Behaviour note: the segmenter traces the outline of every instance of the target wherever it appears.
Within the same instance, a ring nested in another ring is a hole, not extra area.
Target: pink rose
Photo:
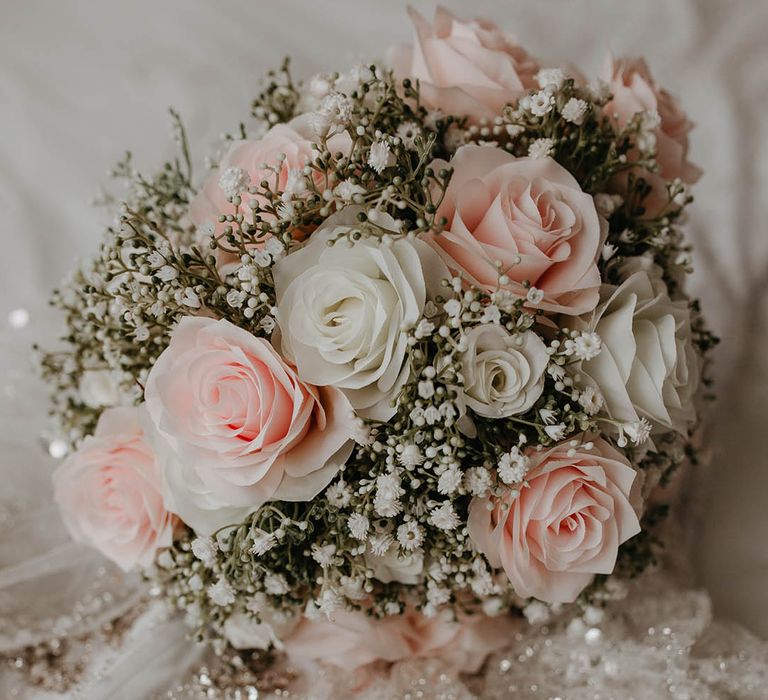
[[[514,101],[536,85],[534,78],[540,67],[509,35],[501,31],[495,24],[480,19],[461,21],[445,8],[437,7],[433,26],[412,7],[408,11],[414,24],[415,34],[415,46],[400,46],[390,49],[388,61],[398,79],[410,78],[419,81],[422,100],[428,106],[439,109],[448,114],[467,116],[478,120],[499,115],[504,105]]]
[[[694,127],[675,99],[668,93],[657,86],[644,60],[623,58],[615,61],[610,55],[606,61],[602,77],[609,85],[613,98],[604,107],[604,113],[611,117],[617,116],[619,126],[623,127],[639,112],[657,113],[660,121],[654,132],[656,139],[656,158],[660,168],[660,175],[666,179],[680,178],[683,182],[694,183],[701,177],[701,170],[687,160],[688,150],[688,134]]]
[[[601,438],[591,449],[571,447],[570,441],[541,452],[529,451],[531,466],[518,496],[509,491],[502,497],[474,498],[470,505],[468,527],[470,537],[492,566],[503,568],[517,594],[551,603],[572,603],[596,574],[610,574],[614,569],[619,545],[640,532],[638,517],[629,499],[636,474],[625,458]]]
[[[295,372],[267,342],[224,320],[185,317],[173,332],[169,346],[159,357],[148,376],[145,395],[148,412],[160,436],[168,442],[171,454],[164,466],[168,501],[187,524],[206,534],[245,515],[271,499],[310,501],[327,485],[350,453],[351,406],[341,392],[331,387],[317,388],[300,381]]]
[[[605,222],[599,218],[592,197],[583,192],[571,174],[552,159],[517,158],[499,149],[473,145],[460,147],[450,163],[454,172],[437,216],[447,218],[448,224],[444,231],[430,240],[450,268],[478,288],[490,292],[501,288],[524,300],[529,293],[524,281],[542,292],[543,298],[527,302],[527,306],[575,316],[592,310],[598,302],[601,279],[596,262],[604,240]],[[448,165],[443,161],[435,161],[431,166],[436,171]],[[501,273],[508,279],[500,285]]]
[[[253,213],[249,206],[250,201],[255,199],[263,205],[267,202],[264,197],[243,191],[241,195],[242,202],[237,209],[228,199],[228,193],[221,184],[235,189],[253,186],[260,188],[262,180],[268,180],[273,190],[284,191],[288,188],[294,188],[299,195],[307,184],[300,172],[313,158],[312,142],[317,140],[310,127],[307,115],[296,118],[287,124],[276,124],[261,139],[249,139],[234,141],[216,169],[208,178],[190,205],[190,216],[196,226],[218,236],[222,235],[225,228],[231,224],[219,222],[219,215],[241,213],[247,222],[253,221]],[[239,263],[239,257],[217,248],[214,252],[219,267],[224,274],[231,272]],[[331,138],[328,143],[332,151],[348,151],[350,143],[348,135],[344,133]],[[314,181],[323,190],[323,175],[315,172]],[[237,175],[241,170],[248,176],[241,182],[237,182]],[[266,220],[273,218],[268,213],[260,212],[259,216]],[[229,247],[223,237],[220,242]],[[208,240],[200,242],[207,247]]]
[[[358,611],[339,611],[334,613],[333,620],[321,618],[314,620],[304,618],[284,641],[286,653],[293,662],[318,661],[353,672],[377,661],[394,662],[412,658],[439,658],[456,672],[475,673],[490,654],[511,642],[515,631],[515,622],[508,616],[489,617],[481,614],[464,616],[458,620],[452,620],[442,613],[429,617],[412,610],[404,614],[377,619]]]
[[[145,440],[139,417],[140,408],[111,408],[102,412],[94,435],[86,437],[76,452],[58,467],[53,476],[55,499],[60,508],[64,522],[74,540],[90,544],[126,571],[137,565],[145,567],[151,564],[158,549],[171,546],[175,519],[164,507],[160,470],[152,450]]]

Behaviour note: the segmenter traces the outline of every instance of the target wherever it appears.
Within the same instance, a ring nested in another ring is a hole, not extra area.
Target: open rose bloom
[[[207,534],[231,518],[227,508],[253,509],[274,497],[289,500],[310,500],[329,483],[348,453],[351,408],[342,393],[335,389],[318,389],[302,382],[266,341],[254,337],[227,322],[189,318],[182,321],[169,346],[154,365],[146,387],[147,410],[159,434],[165,438],[172,453],[165,464],[169,501],[181,516]],[[218,508],[225,509],[224,522],[220,522]]]
[[[454,173],[438,214],[449,220],[446,229],[433,238],[433,244],[449,267],[460,274],[469,283],[489,292],[501,287],[522,298],[527,296],[526,282],[543,292],[543,298],[536,304],[541,309],[572,315],[589,311],[597,304],[600,276],[596,263],[604,238],[604,229],[591,197],[582,191],[575,179],[552,159],[520,159],[497,149],[475,146],[466,146],[459,149],[451,161]],[[436,162],[433,167],[438,168],[444,165]],[[507,277],[500,283],[500,275]]]
[[[576,451],[560,445],[543,452],[532,454],[532,465],[523,488],[516,493],[511,490],[499,497],[478,499],[470,505],[469,528],[470,535],[492,564],[503,568],[516,592],[523,597],[533,597],[549,603],[572,603],[595,574],[608,574],[613,571],[619,545],[639,532],[638,516],[629,500],[636,473],[622,456],[601,439],[590,450]]]
[[[491,21],[462,19],[439,7],[432,22],[411,9],[414,43],[390,50],[388,67],[368,63],[298,81],[286,71],[273,73],[253,105],[246,138],[231,141],[209,174],[192,184],[181,159],[141,182],[101,254],[62,298],[68,321],[67,350],[43,358],[54,391],[56,422],[75,451],[56,473],[56,497],[73,537],[92,544],[125,569],[141,566],[199,635],[244,651],[283,652],[303,668],[341,668],[360,689],[376,682],[375,674],[412,659],[441,663],[447,676],[478,673],[490,655],[512,645],[526,618],[561,625],[610,599],[608,579],[639,573],[652,561],[666,482],[694,456],[705,353],[716,343],[683,287],[689,254],[679,224],[698,171],[688,160],[689,119],[641,61],[611,60],[600,80],[542,63]]]
[[[65,524],[75,540],[93,545],[125,570],[138,566],[147,567],[151,565],[158,550],[172,544],[175,519],[163,503],[161,468],[142,428],[140,411],[129,408],[111,408],[102,414],[94,435],[86,439],[77,451],[61,464],[54,475],[55,499],[59,505]]]

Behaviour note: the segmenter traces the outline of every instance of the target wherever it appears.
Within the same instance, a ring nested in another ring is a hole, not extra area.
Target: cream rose
[[[171,545],[175,519],[164,505],[160,469],[153,450],[146,440],[140,419],[141,408],[112,408],[102,412],[94,435],[86,438],[79,447],[54,473],[54,498],[60,508],[64,522],[74,540],[92,545],[124,570],[152,565],[157,550]]]
[[[354,672],[376,661],[394,662],[412,658],[439,658],[456,673],[477,671],[489,654],[509,643],[516,630],[516,622],[508,616],[490,617],[480,614],[464,616],[458,620],[452,620],[444,611],[430,618],[412,610],[400,615],[376,619],[360,611],[336,611],[331,621],[323,618],[315,620],[304,619],[285,640],[285,651],[293,662],[319,661]]]
[[[468,21],[460,20],[445,8],[437,7],[432,25],[414,9],[408,8],[415,30],[415,46],[397,46],[389,51],[388,62],[399,79],[409,78],[419,81],[421,98],[424,104],[449,114],[490,119],[500,114],[503,107],[536,86],[534,78],[540,67],[511,36],[503,32],[493,23],[478,19]]]
[[[158,434],[168,445],[165,475],[168,502],[187,524],[205,535],[272,500],[310,501],[328,484],[352,449],[349,439],[351,408],[341,392],[331,388],[318,388],[302,382],[265,339],[258,338],[224,320],[185,317],[173,332],[168,348],[160,355],[149,375],[145,391],[146,407]]]
[[[449,276],[438,256],[423,241],[402,239],[393,242],[385,238],[383,243],[364,238],[351,245],[344,241],[329,245],[337,236],[355,230],[356,207],[348,207],[315,232],[303,248],[280,260],[273,268],[282,351],[296,365],[300,378],[319,386],[332,386],[342,389],[358,413],[366,417],[387,421],[396,411],[392,404],[408,373],[406,358],[408,330],[423,317],[426,301],[439,293],[441,280]],[[393,227],[390,217],[381,217],[380,226]]]
[[[584,192],[570,173],[552,159],[518,158],[499,149],[473,145],[460,147],[450,163],[438,160],[431,166],[436,172],[450,164],[454,172],[437,215],[447,219],[447,227],[441,234],[431,237],[431,242],[451,270],[463,276],[468,283],[488,292],[501,288],[526,301],[526,305],[556,313],[575,315],[591,311],[599,298],[600,276],[596,263],[607,228],[606,222],[599,217],[592,197]],[[527,282],[544,295],[537,303],[529,301]]]
[[[640,532],[638,517],[629,499],[636,475],[626,458],[600,438],[591,449],[571,447],[571,441],[544,451],[529,450],[531,465],[522,488],[497,497],[474,498],[470,503],[468,529],[470,537],[492,566],[503,568],[517,594],[551,603],[572,603],[596,574],[611,574],[614,568],[619,545]]]
[[[464,379],[463,396],[465,404],[478,415],[490,418],[503,418],[523,413],[529,409],[542,394],[544,382],[544,374],[548,361],[546,346],[536,333],[529,331],[513,335],[498,325],[481,325],[470,330],[466,335],[467,349],[461,354],[462,374]]]
[[[594,381],[604,398],[606,411],[611,418],[621,421],[634,422],[644,417],[652,424],[654,434],[671,430],[684,434],[696,419],[694,400],[699,381],[699,359],[691,340],[690,313],[686,301],[670,301],[659,267],[638,258],[629,261],[622,269],[629,277],[618,287],[606,286],[601,293],[601,302],[593,313],[575,323],[577,329],[597,332],[603,346],[599,355],[581,365],[582,372]]]

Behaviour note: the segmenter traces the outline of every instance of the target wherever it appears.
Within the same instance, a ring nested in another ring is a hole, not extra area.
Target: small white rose
[[[519,334],[512,334],[496,324],[474,327],[467,335],[467,349],[462,355],[462,371],[464,378],[464,403],[479,415],[491,418],[501,418],[523,413],[529,409],[542,394],[548,356],[543,342],[532,330]]]

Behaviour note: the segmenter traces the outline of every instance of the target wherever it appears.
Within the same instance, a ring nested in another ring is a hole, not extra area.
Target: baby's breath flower
[[[347,524],[348,528],[353,538],[360,540],[365,540],[367,536],[369,528],[370,527],[368,518],[364,515],[360,513],[354,513],[350,515]]]
[[[374,500],[374,508],[377,514],[383,517],[393,517],[399,514],[402,509],[402,504],[400,498],[405,492],[401,485],[401,478],[395,474],[385,474],[377,477],[376,484],[376,494]]]
[[[558,441],[563,439],[567,433],[567,427],[562,423],[551,425],[547,425],[544,429],[548,437],[554,441]]]
[[[350,504],[352,496],[349,486],[344,481],[339,481],[326,488],[325,496],[331,506],[338,508],[343,508]]]
[[[555,146],[554,140],[550,138],[539,138],[531,142],[528,151],[528,156],[535,159],[545,158],[549,156],[553,153]]]
[[[528,457],[521,452],[518,447],[514,447],[508,452],[503,454],[499,460],[498,467],[499,478],[506,484],[518,483],[523,480],[528,469],[530,461]]]
[[[554,99],[552,94],[545,90],[542,90],[529,97],[528,107],[533,114],[540,117],[545,115],[551,111],[554,105]]]
[[[438,480],[437,488],[439,493],[443,495],[449,495],[454,493],[460,486],[462,479],[462,474],[457,465],[453,464],[442,472]]]
[[[402,548],[410,552],[420,547],[424,539],[424,531],[415,520],[411,520],[398,527],[397,534],[397,539]]]
[[[368,542],[371,553],[376,556],[381,556],[385,555],[392,545],[394,541],[393,537],[387,533],[378,533],[370,537]]]
[[[210,569],[215,565],[217,559],[218,547],[215,541],[209,537],[198,537],[192,541],[191,545],[192,553]]]
[[[430,522],[439,529],[448,531],[456,528],[461,523],[455,511],[453,504],[449,501],[444,501],[443,503],[432,510],[429,517]]]
[[[588,109],[588,104],[583,100],[578,98],[572,97],[566,103],[561,110],[561,114],[564,120],[578,126],[583,123]]]
[[[368,161],[368,165],[380,175],[388,165],[391,151],[388,143],[384,141],[377,141],[371,145]]]
[[[289,591],[289,586],[284,576],[281,574],[270,573],[264,579],[264,588],[269,594],[277,596],[284,595]]]
[[[603,247],[601,252],[601,256],[604,261],[610,260],[616,253],[618,249],[616,245],[610,243],[606,243]]]
[[[491,484],[491,480],[489,472],[485,467],[471,467],[465,474],[465,487],[470,494],[477,497],[484,497],[489,491]]]
[[[632,441],[636,445],[642,445],[650,436],[652,426],[647,419],[643,417],[640,420],[629,423],[623,424],[623,431]]]
[[[250,186],[250,176],[248,172],[240,168],[229,167],[220,175],[218,183],[227,198],[232,198],[244,191]]]
[[[414,331],[414,336],[418,339],[422,339],[427,337],[432,334],[435,329],[435,325],[427,319],[422,319],[417,325]]]
[[[313,559],[324,568],[330,566],[333,561],[334,556],[336,552],[336,545],[332,543],[324,545],[313,544],[311,548],[311,554]]]
[[[418,383],[418,393],[421,398],[426,400],[432,398],[435,393],[435,388],[433,382],[429,380],[423,380]]]
[[[334,192],[343,202],[353,202],[355,195],[365,195],[366,190],[361,186],[348,180],[344,180],[336,186]]]
[[[456,317],[460,314],[462,309],[461,304],[457,299],[448,299],[444,305],[444,309],[447,315],[452,318]]]
[[[572,355],[579,360],[588,361],[596,357],[601,352],[602,342],[598,334],[594,332],[582,332],[574,338],[568,339],[564,342],[565,352],[568,355]]]
[[[582,407],[587,415],[590,416],[596,415],[601,409],[603,405],[603,398],[591,384],[585,388],[579,395],[578,402]]]
[[[418,138],[421,134],[421,130],[417,123],[410,121],[402,123],[398,128],[396,133],[405,148],[410,149],[414,149]]]
[[[258,530],[253,535],[252,545],[250,549],[251,553],[258,557],[266,553],[276,545],[276,538],[272,533],[268,533],[262,530]]]
[[[550,87],[558,90],[566,79],[566,74],[560,68],[545,68],[540,70],[539,70],[535,77],[536,81],[542,89]]]
[[[231,584],[223,577],[219,577],[215,583],[208,587],[208,597],[214,605],[221,606],[227,606],[233,604],[236,599],[235,591]]]
[[[595,205],[599,214],[606,218],[610,218],[610,217],[622,203],[622,198],[618,195],[613,195],[605,193],[599,193],[594,196]]]
[[[414,467],[424,462],[424,456],[418,446],[412,443],[403,444],[402,450],[398,456],[398,461],[405,467]],[[383,477],[379,477],[380,483]]]
[[[544,298],[544,292],[534,286],[531,286],[526,294],[526,298],[528,302],[534,305],[538,305]]]

